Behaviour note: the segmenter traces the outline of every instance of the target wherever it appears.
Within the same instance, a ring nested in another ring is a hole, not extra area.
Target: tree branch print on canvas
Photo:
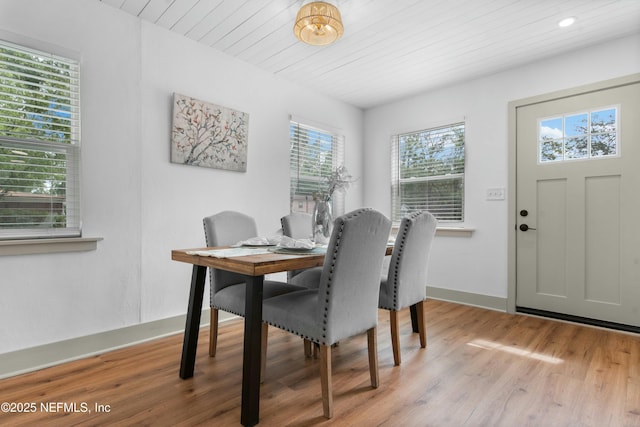
[[[246,172],[248,136],[248,114],[178,94],[174,94],[171,157],[171,162],[197,166]]]

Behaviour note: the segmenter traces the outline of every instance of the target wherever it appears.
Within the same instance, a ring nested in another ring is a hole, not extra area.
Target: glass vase
[[[317,244],[327,244],[330,238],[333,226],[332,209],[330,201],[316,200],[312,216],[312,235],[313,241]]]

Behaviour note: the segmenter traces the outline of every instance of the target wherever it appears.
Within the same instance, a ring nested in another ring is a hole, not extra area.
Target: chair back
[[[295,239],[309,239],[312,235],[312,214],[297,212],[293,212],[289,214],[281,217],[281,223],[283,235]],[[304,270],[292,270],[287,272],[287,281],[289,281]]]
[[[242,213],[233,211],[224,211],[207,217],[203,218],[206,244],[208,247],[215,246],[228,246],[258,235],[256,221],[251,217]],[[210,269],[210,281],[211,297],[220,290],[228,286],[244,282],[245,280],[240,274],[214,269]]]
[[[333,231],[328,245],[319,286],[319,303],[317,316],[323,324],[324,344],[329,345],[347,337],[362,333],[377,325],[378,313],[378,300],[381,270],[391,226],[390,220],[378,211],[367,208],[357,210],[336,218]]]
[[[436,218],[430,212],[420,211],[402,219],[396,239],[389,266],[387,280],[381,283],[380,308],[392,310],[399,310],[424,300],[427,282],[428,262],[437,224]]]
[[[312,218],[311,214],[298,212],[294,212],[282,217],[281,220],[283,235],[296,239],[309,239],[312,235]]]

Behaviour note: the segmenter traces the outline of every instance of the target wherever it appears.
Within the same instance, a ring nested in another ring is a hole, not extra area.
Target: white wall
[[[364,157],[367,166],[365,173],[364,203],[390,215],[389,185],[390,181],[390,135],[399,132],[420,130],[432,126],[443,125],[462,119],[466,121],[466,181],[465,226],[476,229],[472,237],[437,237],[434,244],[429,273],[429,284],[435,287],[502,298],[507,298],[507,271],[508,201],[486,201],[486,189],[496,187],[508,188],[508,102],[515,100],[640,72],[640,36],[636,35],[585,49],[471,81],[435,90],[366,111]]]
[[[94,252],[0,257],[0,353],[97,333],[185,313],[191,267],[170,260],[170,250],[204,245],[202,218],[219,210],[238,209],[254,216],[263,235],[277,230],[280,217],[288,212],[288,122],[290,113],[342,130],[346,138],[346,163],[354,176],[362,176],[362,111],[284,81],[244,63],[153,26],[100,2],[81,0],[1,0],[0,5],[0,36],[81,59],[82,165],[83,235],[104,237]],[[249,113],[248,171],[242,173],[170,164],[169,147],[172,92],[179,92]],[[362,205],[362,185],[349,189],[347,210]]]
[[[158,260],[167,260],[172,248],[196,247],[204,245],[202,222],[203,217],[225,209],[241,210],[255,217],[261,234],[274,234],[280,226],[279,218],[289,212],[289,115],[293,114],[340,129],[346,136],[346,164],[356,177],[361,175],[362,111],[288,83],[200,44],[186,42],[184,38],[144,22],[142,28],[142,73],[144,77],[142,87],[142,183],[142,294],[144,321],[185,312],[185,290],[192,268],[187,264],[169,263],[158,270]],[[249,154],[246,174],[169,163],[168,139],[173,91],[207,100],[249,113]],[[347,210],[362,205],[361,190],[354,188],[347,196]]]
[[[389,213],[389,137],[393,132],[420,129],[465,117],[467,125],[467,184],[466,225],[477,229],[472,238],[437,237],[429,282],[434,286],[501,297],[506,297],[507,202],[486,202],[484,196],[487,187],[507,187],[507,103],[512,100],[640,71],[640,36],[633,37],[421,95],[363,112],[355,108],[288,83],[248,65],[141,21],[95,0],[1,0],[0,5],[0,36],[81,59],[82,87],[82,197],[84,235],[105,237],[94,252],[0,257],[0,354],[185,313],[191,267],[170,260],[170,249],[203,245],[202,217],[223,209],[240,209],[256,217],[260,231],[266,235],[279,227],[278,219],[288,211],[288,119],[289,113],[343,130],[346,137],[346,163],[353,175],[361,178],[347,195],[347,211],[365,204]],[[170,164],[169,141],[172,92],[179,92],[250,113],[248,172],[240,173]]]

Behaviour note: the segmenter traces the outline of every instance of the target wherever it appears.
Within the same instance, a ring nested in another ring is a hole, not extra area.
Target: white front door
[[[516,107],[516,307],[531,309],[640,327],[640,82],[628,84]]]

